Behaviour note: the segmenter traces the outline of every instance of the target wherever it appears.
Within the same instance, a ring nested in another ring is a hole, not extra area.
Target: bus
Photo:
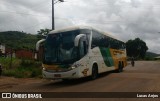
[[[124,67],[127,65],[126,52],[125,42],[122,41],[114,37],[107,33],[102,32],[94,28],[90,27],[82,26],[77,26],[79,27],[75,27],[58,30],[54,30],[50,32],[49,33],[46,37],[46,38],[39,41],[38,40],[36,47],[38,52],[39,47],[42,42],[44,42],[44,53],[42,66],[43,68],[42,70],[43,78],[50,79],[63,79],[63,80],[80,78],[89,76],[93,79],[96,79],[98,76],[98,74],[109,71],[115,70],[119,72],[122,72]]]

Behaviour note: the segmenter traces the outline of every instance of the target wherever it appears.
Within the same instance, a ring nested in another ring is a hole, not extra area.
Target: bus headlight
[[[72,66],[71,69],[75,69],[77,67]]]
[[[74,68],[76,67],[72,66],[68,69],[71,70],[76,69]]]
[[[45,71],[46,71],[46,69],[44,65],[42,63],[42,70]]]
[[[72,70],[80,66],[78,65],[80,64],[74,64],[68,69]]]
[[[83,65],[80,64],[74,64],[73,67],[77,68],[78,67]]]
[[[47,68],[43,67],[43,71],[46,71],[46,69]]]

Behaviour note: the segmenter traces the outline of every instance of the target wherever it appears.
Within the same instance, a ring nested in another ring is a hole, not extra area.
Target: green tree
[[[35,45],[38,40],[37,36],[35,35],[29,34],[24,32],[16,31],[7,31],[3,32],[0,32],[0,43],[5,44],[6,48],[10,48],[9,49],[11,48],[15,50],[23,49],[27,49],[31,50],[30,49],[34,50],[35,49]]]
[[[46,34],[47,36],[48,34],[51,30],[51,29],[44,28],[46,29],[41,29],[38,31],[36,32],[38,33],[37,36],[37,37],[39,40],[45,38]]]
[[[135,38],[134,40],[129,40],[126,42],[126,46],[127,54],[129,57],[133,57],[131,56],[138,58],[142,58],[142,60],[145,56],[146,52],[148,49],[148,48],[145,42],[139,38]]]
[[[46,35],[52,30],[50,29],[44,28],[46,29],[41,29],[38,31],[37,31],[39,35]]]

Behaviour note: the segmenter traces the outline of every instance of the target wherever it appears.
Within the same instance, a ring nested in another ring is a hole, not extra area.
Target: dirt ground
[[[112,72],[102,74],[99,78],[95,80],[91,80],[88,78],[79,79],[75,80],[72,80],[68,82],[64,82],[60,80],[55,81],[36,78],[22,78],[4,77],[0,77],[0,92],[126,92],[125,94],[128,92],[160,92],[160,62],[152,61],[136,61],[135,63],[135,67],[131,67],[130,65],[127,66],[122,73],[118,73]],[[139,98],[106,98],[108,99],[102,98],[70,98],[72,99],[66,98],[54,98],[52,99],[48,99],[47,100],[58,101],[63,100],[68,101],[73,100],[80,101],[84,100],[91,101],[107,101],[120,101],[118,100],[125,101],[136,101],[149,101],[154,100],[159,101],[160,98],[153,99]],[[28,101],[34,99],[25,99]],[[38,99],[41,100],[46,100],[46,99]],[[160,93],[159,96],[160,97]]]

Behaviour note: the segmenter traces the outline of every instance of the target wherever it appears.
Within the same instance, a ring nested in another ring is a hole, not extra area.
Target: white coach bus
[[[44,78],[51,79],[71,79],[80,78],[84,77],[91,76],[92,79],[96,79],[99,73],[102,73],[107,71],[116,70],[120,72],[122,72],[124,67],[127,65],[126,54],[125,44],[124,42],[117,39],[106,33],[102,32],[90,27],[78,26],[79,27],[75,27],[58,30],[54,30],[49,33],[46,38],[37,42],[37,52],[38,50],[39,44],[44,41],[44,57],[42,66],[43,68],[42,73]]]

